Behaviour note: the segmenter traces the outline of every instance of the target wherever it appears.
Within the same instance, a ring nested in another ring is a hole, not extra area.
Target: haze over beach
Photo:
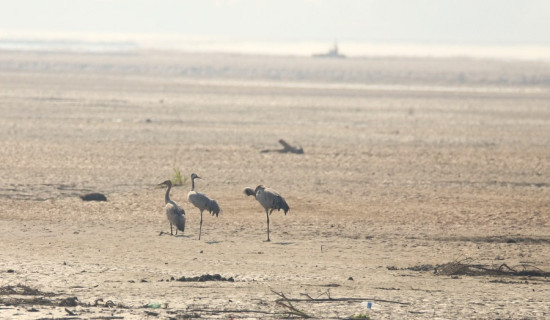
[[[550,319],[550,106],[550,4],[544,1],[331,1],[325,0],[295,1],[151,1],[101,0],[0,1],[0,244],[0,319],[279,319],[283,318],[362,319]],[[187,200],[193,172],[202,178],[194,182],[195,190],[217,201],[219,216],[203,213]],[[285,200],[269,217],[253,192],[259,184],[277,191]],[[169,197],[185,210],[185,228],[179,215],[170,215],[180,230],[173,236],[165,208],[166,188],[158,184],[173,185]]]
[[[550,56],[550,5],[544,1],[475,1],[471,0],[456,2],[431,0],[413,1],[346,1],[312,0],[290,1],[213,0],[207,1],[113,1],[103,0],[81,1],[52,1],[29,0],[17,2],[3,0],[0,15],[0,49],[103,51],[140,49],[183,50],[189,52],[219,52],[308,56],[314,53],[326,51],[336,41],[346,54],[353,57],[364,56],[385,56],[462,57],[547,60]]]

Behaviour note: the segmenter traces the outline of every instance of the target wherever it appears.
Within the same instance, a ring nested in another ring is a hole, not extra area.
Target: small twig
[[[308,294],[306,293],[301,293],[300,295],[304,296],[310,299],[311,300],[315,299],[313,298]]]
[[[503,269],[505,268],[514,273],[516,273],[518,272],[514,269],[508,266],[508,265],[504,263],[500,265],[498,269],[499,272],[504,272]]]
[[[527,267],[533,268],[533,269],[537,270],[542,273],[547,273],[544,270],[538,267],[528,264],[521,264],[522,268],[523,266],[524,271],[527,270]]]
[[[326,294],[328,298],[328,299],[332,299],[330,295],[330,288],[326,290]]]
[[[65,308],[65,310],[69,315],[73,316],[77,315],[75,313],[67,308]]]

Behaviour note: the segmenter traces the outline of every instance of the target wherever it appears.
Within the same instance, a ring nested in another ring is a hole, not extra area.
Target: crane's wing
[[[176,204],[172,202],[173,203],[167,203],[165,207],[166,209],[166,214],[169,221],[169,222],[177,227],[177,229],[183,232],[185,228],[185,213],[184,209],[180,207]]]
[[[265,188],[267,189],[264,189],[265,198],[267,199],[271,202],[269,207],[273,209],[279,210],[283,210],[285,214],[289,211],[289,207],[285,199],[276,191],[270,188]]]
[[[278,210],[283,210],[285,214],[286,215],[290,208],[289,207],[286,201],[282,196],[279,195],[274,198],[273,207],[273,208]]]
[[[218,216],[220,212],[220,208],[217,202],[204,194],[191,191],[188,195],[188,199],[193,205],[201,210],[206,210],[212,214]]]
[[[184,232],[185,227],[185,223],[186,217],[185,218],[185,213],[182,208],[179,212],[180,214],[177,215],[174,220],[175,220],[173,224],[175,224],[178,230]]]
[[[180,215],[185,216],[185,210],[183,208],[178,206],[177,209],[177,214]]]
[[[210,201],[210,200],[206,195],[194,191],[190,191],[188,195],[188,199],[190,203],[201,210],[207,209],[207,206]]]

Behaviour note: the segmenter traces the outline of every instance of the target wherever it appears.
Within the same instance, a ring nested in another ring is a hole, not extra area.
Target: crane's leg
[[[200,212],[201,216],[200,217],[200,226],[199,235],[199,239],[200,241],[202,230],[203,214],[203,213],[202,209]]]
[[[170,223],[171,233],[171,235],[173,235],[172,224],[173,223]]]
[[[267,242],[270,242],[269,229],[269,222],[270,224],[269,214],[267,210],[266,209],[267,223]]]

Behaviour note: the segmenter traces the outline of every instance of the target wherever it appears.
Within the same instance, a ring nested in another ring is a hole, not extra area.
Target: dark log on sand
[[[278,142],[283,146],[283,149],[266,149],[261,151],[261,153],[274,152],[284,153],[288,153],[303,154],[304,152],[302,147],[301,146],[297,147],[292,146],[282,139],[281,138]]]

